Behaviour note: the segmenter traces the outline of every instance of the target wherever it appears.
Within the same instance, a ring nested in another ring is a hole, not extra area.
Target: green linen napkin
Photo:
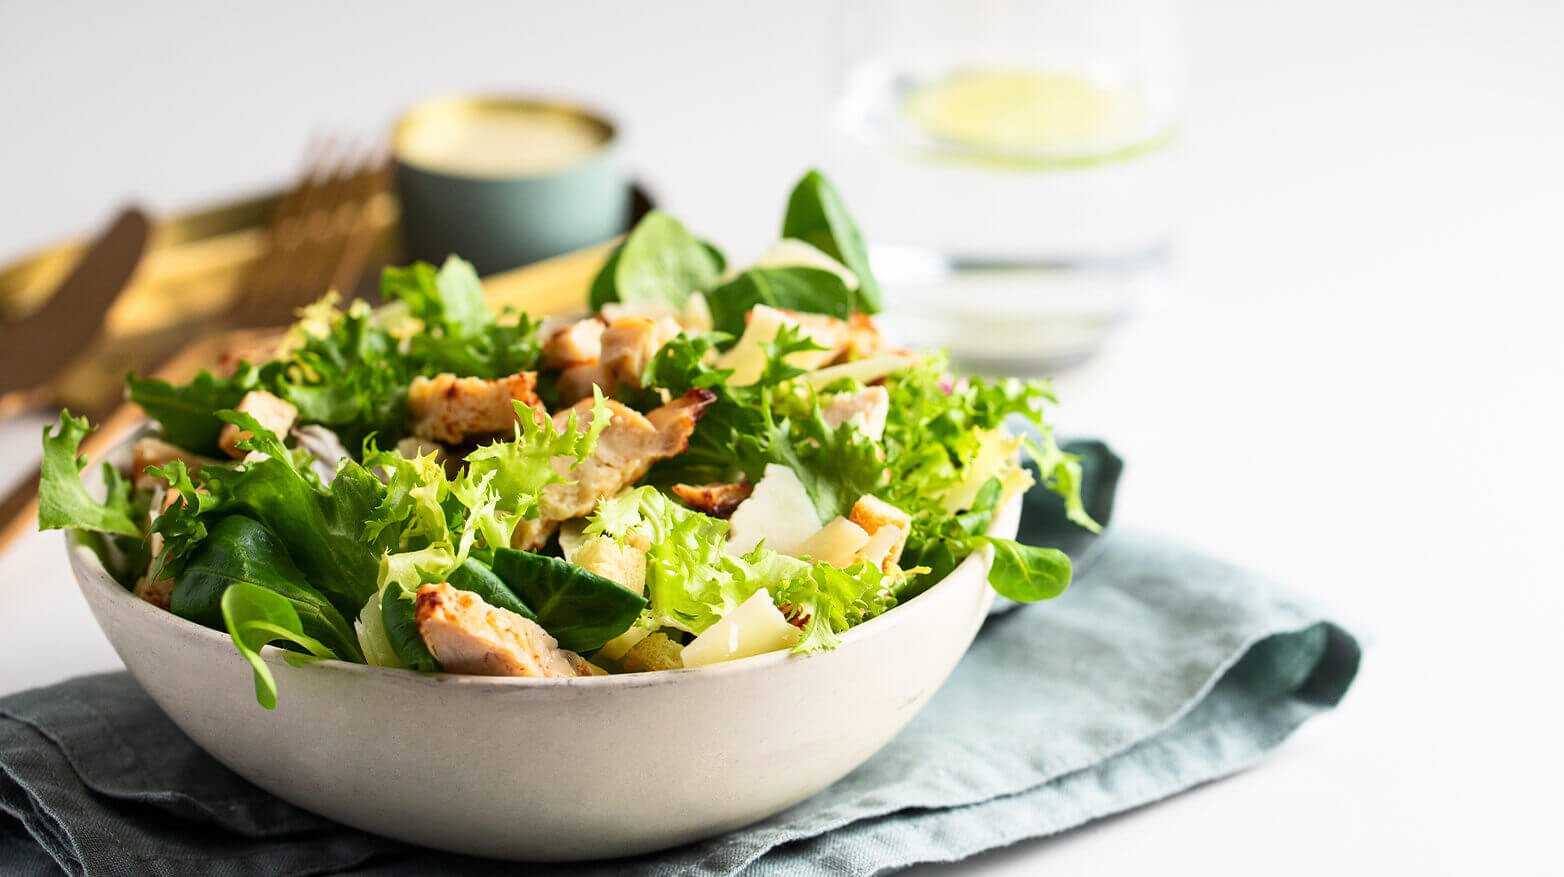
[[[660,854],[581,867],[533,867],[528,873],[649,874],[871,874],[919,862],[953,860],[1139,806],[1242,769],[1272,749],[1307,719],[1336,705],[1353,680],[1360,652],[1352,636],[1264,580],[1223,563],[1139,534],[1109,535],[1094,568],[1060,599],[992,617],[951,679],[906,730],[864,766],[810,800],[746,830]],[[88,677],[0,699],[0,811],[0,873],[173,874],[295,875],[353,869],[376,874],[424,873],[431,869],[503,872],[500,865],[417,850],[331,824],[270,797],[229,773],[188,741],[124,673]]]

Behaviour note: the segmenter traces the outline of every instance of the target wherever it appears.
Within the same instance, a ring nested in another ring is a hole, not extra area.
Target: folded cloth
[[[869,762],[816,797],[763,822],[718,838],[641,858],[585,865],[528,867],[529,874],[872,874],[921,862],[950,861],[1027,838],[1043,836],[1141,805],[1240,770],[1270,751],[1307,719],[1336,705],[1351,684],[1361,653],[1353,636],[1264,580],[1226,564],[1144,535],[1116,533],[1105,538],[1095,566],[1060,599],[992,617],[953,676],[909,727]],[[6,873],[297,875],[346,871],[369,874],[510,871],[506,866],[417,849],[334,825],[273,798],[226,771],[183,736],[126,674],[90,676],[0,699],[0,810],[0,872]]]

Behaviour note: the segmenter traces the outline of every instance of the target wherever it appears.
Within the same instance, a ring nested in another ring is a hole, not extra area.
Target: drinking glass
[[[829,168],[870,239],[872,263],[886,290],[887,318],[910,344],[948,346],[959,364],[977,371],[1040,373],[1061,369],[1088,356],[1143,293],[1165,282],[1173,229],[1172,154],[1178,119],[1178,41],[1176,0],[843,0],[838,37],[840,97],[836,105]]]

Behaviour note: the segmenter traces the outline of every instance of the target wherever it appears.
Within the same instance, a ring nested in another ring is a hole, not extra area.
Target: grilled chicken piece
[[[754,490],[754,485],[746,480],[736,482],[699,485],[679,484],[672,485],[672,492],[689,507],[710,516],[725,519],[730,517],[741,502],[748,498]]]
[[[630,314],[613,318],[600,334],[598,355],[589,360],[567,361],[562,358],[558,361],[563,368],[558,385],[561,399],[568,404],[592,397],[594,384],[608,393],[622,385],[640,388],[645,367],[660,348],[682,331],[681,324],[671,316],[652,317]]]
[[[605,303],[600,312],[601,319],[610,323],[623,317],[642,317],[657,320],[665,317],[674,319],[683,330],[691,332],[708,332],[714,327],[708,301],[703,294],[696,292],[687,297],[682,307],[676,309],[668,305],[644,303],[628,304],[621,302]]]
[[[911,516],[902,510],[871,495],[864,495],[854,505],[849,514],[848,521],[857,525],[870,535],[870,542],[860,550],[860,557],[878,563],[882,569],[888,569],[899,560],[910,532]]]
[[[888,391],[882,386],[871,386],[858,391],[831,395],[822,409],[822,418],[834,428],[850,421],[856,422],[862,431],[871,438],[878,440],[884,435],[890,404]]]
[[[558,642],[536,623],[514,612],[488,604],[476,594],[455,589],[446,582],[420,586],[415,603],[415,616],[421,638],[445,672],[489,676],[572,677],[591,674],[584,660],[574,653],[558,648]]]
[[[519,401],[541,413],[542,407],[535,393],[536,372],[523,371],[508,377],[492,380],[469,377],[459,378],[450,373],[442,373],[431,379],[420,376],[414,379],[408,391],[408,405],[413,421],[413,434],[417,437],[450,444],[459,444],[469,437],[495,434],[510,430],[517,419],[512,402]]]
[[[598,362],[602,355],[602,341],[606,326],[602,321],[594,317],[588,317],[555,330],[543,344],[543,362],[546,367],[563,369]]]
[[[593,387],[601,388],[607,393],[612,391],[613,385],[607,376],[606,368],[599,362],[591,362],[567,367],[561,372],[557,385],[558,392],[562,401],[567,404],[573,404],[581,400],[593,398]]]
[[[559,522],[591,513],[601,498],[613,496],[642,479],[653,463],[683,453],[699,419],[717,397],[708,389],[694,389],[644,416],[614,400],[604,401],[612,416],[608,425],[599,436],[593,453],[572,468],[569,458],[556,458],[552,465],[567,482],[547,485],[540,496],[538,518],[521,521],[515,531],[512,546],[533,551],[544,544]],[[593,400],[584,400],[554,415],[555,430],[563,432],[572,413],[576,416],[579,430],[590,428]]]
[[[611,387],[622,385],[640,388],[645,367],[660,348],[682,332],[682,326],[671,317],[652,318],[637,316],[627,316],[612,321],[602,336],[602,349],[601,362]]]
[[[294,405],[266,391],[250,391],[242,399],[236,410],[253,416],[260,425],[280,437],[286,436],[298,418],[298,410]],[[243,459],[248,452],[239,448],[238,443],[251,437],[251,433],[232,424],[225,424],[219,435],[219,446],[234,459]]]

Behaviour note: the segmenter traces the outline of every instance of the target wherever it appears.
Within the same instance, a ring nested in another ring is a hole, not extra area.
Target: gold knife
[[[36,310],[15,322],[0,325],[0,413],[19,407],[14,401],[6,404],[5,399],[27,398],[48,385],[80,355],[101,330],[111,306],[129,284],[146,250],[152,225],[145,213],[134,207],[125,208],[91,246],[57,289]]]

